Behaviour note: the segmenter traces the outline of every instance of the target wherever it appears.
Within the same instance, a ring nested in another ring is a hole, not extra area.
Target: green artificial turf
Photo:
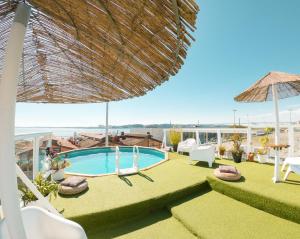
[[[89,235],[89,239],[102,239],[111,238],[144,239],[150,238],[161,239],[173,238],[190,239],[196,239],[196,237],[185,228],[182,224],[172,217],[170,213],[165,210],[161,210],[145,217],[141,219],[131,221],[127,223],[114,228],[113,230],[104,230],[100,229],[95,231]]]
[[[94,230],[95,226],[108,227],[141,213],[145,214],[150,211],[159,209],[171,202],[187,195],[201,190],[208,187],[206,179],[206,174],[199,174],[198,167],[194,167],[188,164],[187,160],[181,159],[172,159],[156,167],[146,171],[143,171],[141,175],[135,175],[120,179],[118,176],[114,175],[88,179],[89,187],[88,191],[78,196],[72,197],[65,197],[59,196],[53,203],[58,210],[63,212],[64,216],[81,224],[88,232]]]
[[[170,160],[158,166],[136,175],[120,178],[115,175],[93,178],[88,179],[89,186],[89,190],[78,196],[72,197],[65,197],[59,196],[53,203],[58,210],[62,211],[64,216],[80,223],[85,229],[89,237],[103,231],[113,231],[120,225],[124,225],[123,230],[130,229],[130,221],[137,217],[147,220],[151,212],[160,210],[166,206],[190,195],[198,194],[209,190],[210,186],[215,190],[228,195],[233,198],[244,202],[250,205],[266,211],[275,215],[297,222],[299,218],[300,198],[300,176],[292,174],[288,182],[276,184],[272,183],[273,166],[247,162],[236,164],[228,160],[216,160],[212,168],[209,168],[206,162],[195,162],[192,166],[188,162],[188,156],[179,155],[172,152],[169,156]],[[213,170],[221,164],[235,165],[241,172],[243,176],[241,181],[233,183],[222,182],[214,179]],[[163,230],[163,227],[156,226],[157,231]],[[148,230],[140,228],[141,233]],[[101,236],[93,238],[103,238]]]
[[[192,232],[196,234],[199,238],[212,239],[259,239],[263,238],[282,239],[293,239],[300,238],[300,228],[299,224],[277,217],[232,199],[217,192],[211,191],[190,200],[179,202],[175,205],[170,207],[172,214],[176,218]]]
[[[212,177],[208,177],[209,184],[214,190],[224,194],[232,198],[240,201],[258,209],[262,210],[282,218],[290,220],[300,224],[300,205],[293,203],[288,203],[284,200],[277,200],[271,197],[266,196],[264,192],[259,192],[256,190],[252,190],[248,188],[244,188],[242,187],[236,186],[237,184],[230,183],[219,180]]]

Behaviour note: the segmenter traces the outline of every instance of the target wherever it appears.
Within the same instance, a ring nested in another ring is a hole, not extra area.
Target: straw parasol
[[[274,104],[275,116],[275,144],[274,148],[276,153],[275,154],[275,164],[273,181],[276,182],[280,181],[279,168],[279,156],[278,147],[280,138],[279,120],[278,99],[281,99],[299,95],[300,93],[300,75],[292,74],[281,72],[270,72],[259,80],[252,86],[239,95],[234,98],[235,101],[246,102],[261,102],[273,100]]]
[[[115,101],[143,95],[168,80],[170,76],[175,75],[183,64],[189,47],[194,39],[191,34],[195,30],[196,16],[199,9],[194,0],[155,0],[151,1],[119,0],[8,0],[0,2],[0,63],[0,83],[0,182],[1,200],[6,222],[11,238],[18,239],[26,238],[18,201],[16,174],[14,155],[14,128],[15,106],[16,102],[59,103],[91,103]]]
[[[114,101],[143,95],[148,91],[168,80],[171,75],[175,75],[183,64],[189,47],[194,39],[191,33],[195,30],[196,16],[199,9],[194,0],[169,0],[141,1],[129,0],[125,1],[113,0],[83,0],[79,1],[71,0],[25,0],[27,4],[31,6],[31,14],[26,32],[22,62],[20,66],[21,73],[19,78],[17,102],[65,103],[88,103]],[[2,62],[5,53],[4,48],[6,44],[14,14],[19,1],[0,1],[0,62]]]

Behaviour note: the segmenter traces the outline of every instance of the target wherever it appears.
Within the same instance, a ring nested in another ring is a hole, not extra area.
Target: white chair
[[[197,144],[195,139],[193,138],[189,138],[184,141],[183,141],[178,144],[177,150],[178,154],[180,152],[184,153],[182,152],[190,153],[191,151],[192,150],[197,147]]]
[[[190,160],[195,161],[203,161],[208,162],[209,167],[212,167],[212,165],[215,159],[215,146],[213,145],[206,145],[202,146],[199,146],[193,149],[190,153]]]
[[[286,172],[284,178],[284,182],[292,171],[293,172],[299,174],[300,174],[300,157],[287,157],[284,161],[282,165],[281,172],[282,170],[283,172],[288,164],[288,168]]]
[[[29,206],[22,209],[21,211],[23,219],[26,235],[28,239],[88,239],[84,231],[80,225],[72,221],[66,219],[62,217],[51,213],[42,208],[38,207]],[[10,239],[9,233],[4,219],[0,221],[0,238]]]

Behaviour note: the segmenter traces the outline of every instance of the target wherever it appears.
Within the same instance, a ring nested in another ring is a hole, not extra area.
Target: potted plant
[[[249,160],[247,161],[253,162],[254,160],[255,153],[253,152],[249,152],[248,155],[247,159]]]
[[[225,154],[226,150],[225,146],[221,145],[219,147],[219,154],[220,158],[224,158],[223,157]]]
[[[266,135],[259,138],[259,141],[261,145],[261,147],[257,152],[258,162],[261,163],[265,163],[268,159],[268,152],[267,145],[269,142],[269,136],[268,136],[271,130],[270,128],[266,128],[265,131]]]
[[[267,149],[265,148],[261,148],[263,149],[258,149],[257,154],[257,158],[259,163],[263,163],[267,162],[268,158]]]
[[[51,200],[52,195],[55,199],[57,196],[58,191],[59,189],[59,185],[55,182],[50,180],[44,179],[44,177],[39,173],[35,178],[33,181],[34,184],[44,197],[45,197],[49,200]],[[22,194],[21,200],[22,199],[24,206],[28,205],[29,203],[32,205],[38,205],[39,203],[37,199],[33,193],[29,190],[25,184],[22,183],[18,185],[19,192],[20,190]]]
[[[241,147],[242,139],[240,135],[241,134],[234,134],[231,138],[232,142],[233,140],[232,154],[232,155],[234,162],[239,163],[241,162],[243,152],[244,152],[242,148]]]
[[[170,130],[169,133],[169,138],[170,142],[173,147],[174,152],[177,152],[177,148],[179,143],[181,140],[181,133],[175,130]]]
[[[64,158],[60,157],[62,156],[58,156],[50,160],[50,168],[52,176],[52,180],[57,181],[63,180],[64,178],[64,169],[70,165],[69,161],[68,161]]]

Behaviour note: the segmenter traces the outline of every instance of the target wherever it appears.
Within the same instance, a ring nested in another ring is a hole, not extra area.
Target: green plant
[[[268,135],[272,132],[272,128],[265,128],[264,130],[266,134],[266,135],[259,138],[259,141],[262,147],[262,149],[258,149],[257,153],[260,155],[264,155],[267,154],[267,145],[269,142],[269,137]]]
[[[64,159],[60,156],[58,156],[50,160],[50,169],[53,170],[57,171],[61,169],[63,169],[69,166],[70,166],[70,164],[68,160]]]
[[[49,199],[51,200],[52,195],[55,199],[57,197],[59,186],[56,182],[50,180],[44,179],[44,177],[39,173],[35,178],[33,181],[34,184],[43,196],[45,197],[49,195]],[[30,202],[32,201],[36,201],[37,199],[36,197],[26,185],[22,183],[18,185],[18,189],[21,191],[22,195],[22,200],[24,203],[24,205],[26,205]]]
[[[169,132],[169,136],[170,142],[173,146],[175,148],[177,149],[177,147],[179,143],[181,140],[181,132],[174,130],[170,130]],[[177,151],[175,149],[173,150]]]
[[[233,142],[232,150],[231,150],[234,161],[238,163],[241,162],[242,155],[244,151],[241,147],[242,139],[241,135],[239,134],[234,134],[231,138],[231,139]]]
[[[261,148],[263,149],[258,149],[257,152],[257,154],[262,155],[266,155],[267,153],[267,149],[265,148]]]
[[[232,142],[233,140],[232,153],[241,154],[244,152],[242,148],[241,149],[242,138],[240,134],[234,134],[231,138]]]

